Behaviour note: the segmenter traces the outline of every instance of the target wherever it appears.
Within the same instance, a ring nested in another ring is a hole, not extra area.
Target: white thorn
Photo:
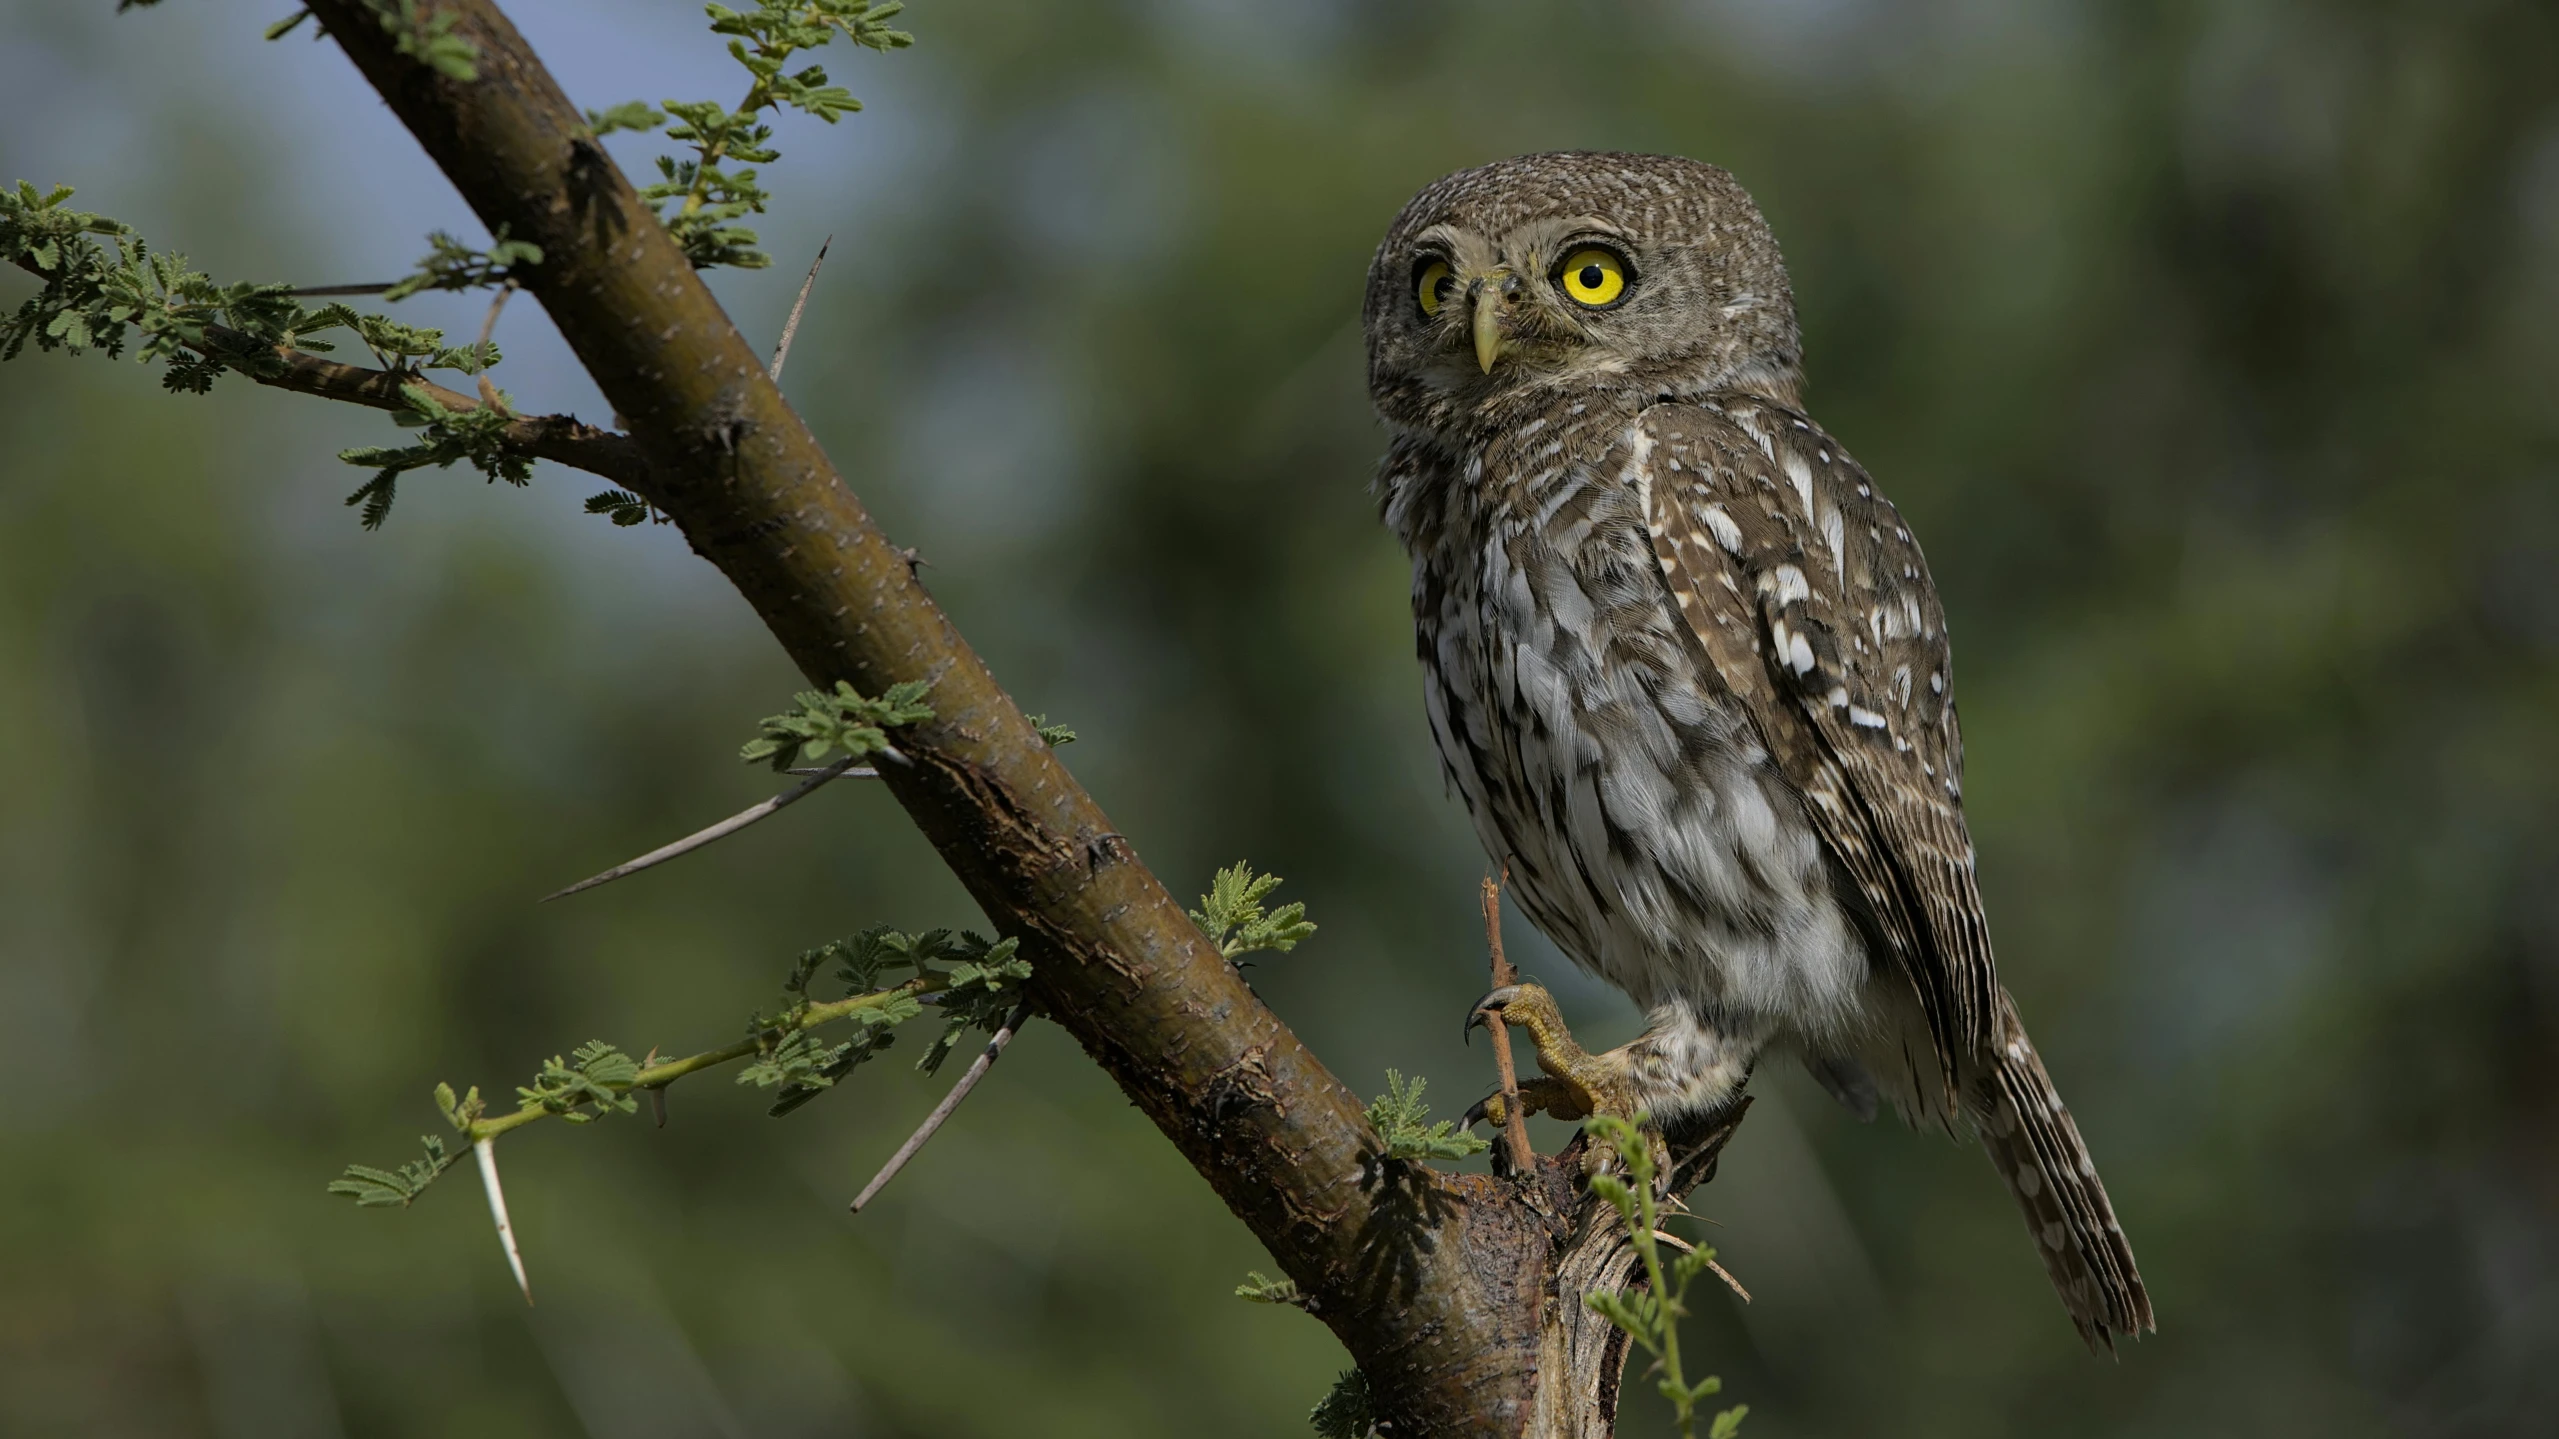
[[[796,333],[804,308],[832,241],[830,234],[817,253],[796,296],[769,367],[769,377],[777,383]]]
[[[801,784],[700,831],[543,897],[545,902],[572,895],[662,864],[759,822],[834,779],[845,777],[876,777],[876,769],[857,765],[850,756],[819,769],[793,769],[790,773],[809,776]]]
[[[511,1224],[496,1165],[493,1139],[484,1137],[474,1141],[474,1148],[496,1230],[512,1272],[529,1307],[532,1302],[527,1274]]]

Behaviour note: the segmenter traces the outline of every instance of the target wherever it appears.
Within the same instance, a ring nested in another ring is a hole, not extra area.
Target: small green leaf
[[[339,1178],[326,1186],[329,1193],[345,1195],[363,1207],[406,1207],[456,1160],[459,1151],[449,1151],[441,1137],[422,1135],[423,1157],[403,1164],[395,1171],[350,1163]]]
[[[1294,1280],[1284,1278],[1273,1279],[1256,1270],[1249,1272],[1246,1281],[1236,1286],[1233,1292],[1236,1297],[1255,1303],[1304,1307],[1306,1298]]]
[[[666,122],[666,115],[642,101],[628,101],[600,110],[585,111],[589,127],[599,136],[622,131],[644,132],[654,130]]]
[[[1366,1439],[1376,1431],[1373,1404],[1365,1377],[1358,1369],[1342,1372],[1327,1394],[1310,1413],[1309,1422],[1319,1439]]]
[[[890,751],[886,730],[918,723],[933,716],[932,708],[920,702],[928,686],[922,680],[897,683],[876,698],[863,696],[848,683],[839,680],[833,690],[801,692],[795,710],[763,719],[759,736],[741,748],[741,758],[750,763],[765,762],[777,771],[788,769],[797,760],[816,764],[838,751],[855,760]]]
[[[1217,872],[1208,894],[1202,897],[1200,909],[1189,912],[1192,919],[1229,960],[1263,950],[1285,953],[1316,931],[1316,925],[1304,919],[1304,903],[1293,903],[1266,913],[1261,901],[1283,882],[1275,875],[1256,875],[1247,864],[1240,863]]]
[[[1462,1159],[1490,1148],[1488,1142],[1468,1132],[1457,1130],[1451,1120],[1428,1123],[1428,1106],[1421,1100],[1427,1082],[1417,1077],[1408,1083],[1399,1071],[1388,1069],[1389,1091],[1372,1101],[1367,1110],[1367,1119],[1383,1141],[1385,1158],[1406,1161]]]

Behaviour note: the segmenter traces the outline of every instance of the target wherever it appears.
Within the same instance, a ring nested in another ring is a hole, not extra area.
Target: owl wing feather
[[[1656,404],[1643,417],[1650,488],[1646,505],[1654,546],[1671,592],[1728,688],[1752,715],[1777,764],[1804,795],[1817,826],[1915,987],[1950,1091],[1958,1062],[1990,1045],[1999,992],[1961,802],[1961,750],[1943,615],[1919,550],[1897,512],[1846,453],[1799,414],[1755,397],[1723,394],[1696,404]]]
[[[1940,1063],[1949,1115],[1963,1108],[2022,1208],[2053,1283],[2092,1348],[2155,1326],[2146,1290],[2086,1147],[1996,977],[1961,801],[1962,752],[1943,615],[1918,547],[1895,510],[1848,455],[1799,413],[1753,396],[1724,395],[1647,409],[1636,442],[1652,543],[1672,596],[1734,699],[1747,710],[1917,992]]]

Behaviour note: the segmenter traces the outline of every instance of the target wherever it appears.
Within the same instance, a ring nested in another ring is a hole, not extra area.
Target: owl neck
[[[1804,378],[1793,354],[1767,356],[1738,366],[1669,363],[1621,373],[1583,377],[1572,383],[1524,384],[1483,395],[1471,404],[1441,404],[1422,424],[1409,427],[1431,435],[1454,452],[1467,453],[1536,419],[1564,414],[1616,415],[1629,419],[1650,406],[1662,403],[1694,403],[1716,395],[1744,394],[1800,413]]]

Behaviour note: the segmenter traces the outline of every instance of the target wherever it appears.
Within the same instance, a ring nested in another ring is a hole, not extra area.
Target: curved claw
[[[1470,1010],[1461,1035],[1470,1046],[1472,1031],[1486,1024],[1490,1015],[1503,1011],[1521,992],[1521,985],[1513,984],[1494,989],[1477,1002]]]

